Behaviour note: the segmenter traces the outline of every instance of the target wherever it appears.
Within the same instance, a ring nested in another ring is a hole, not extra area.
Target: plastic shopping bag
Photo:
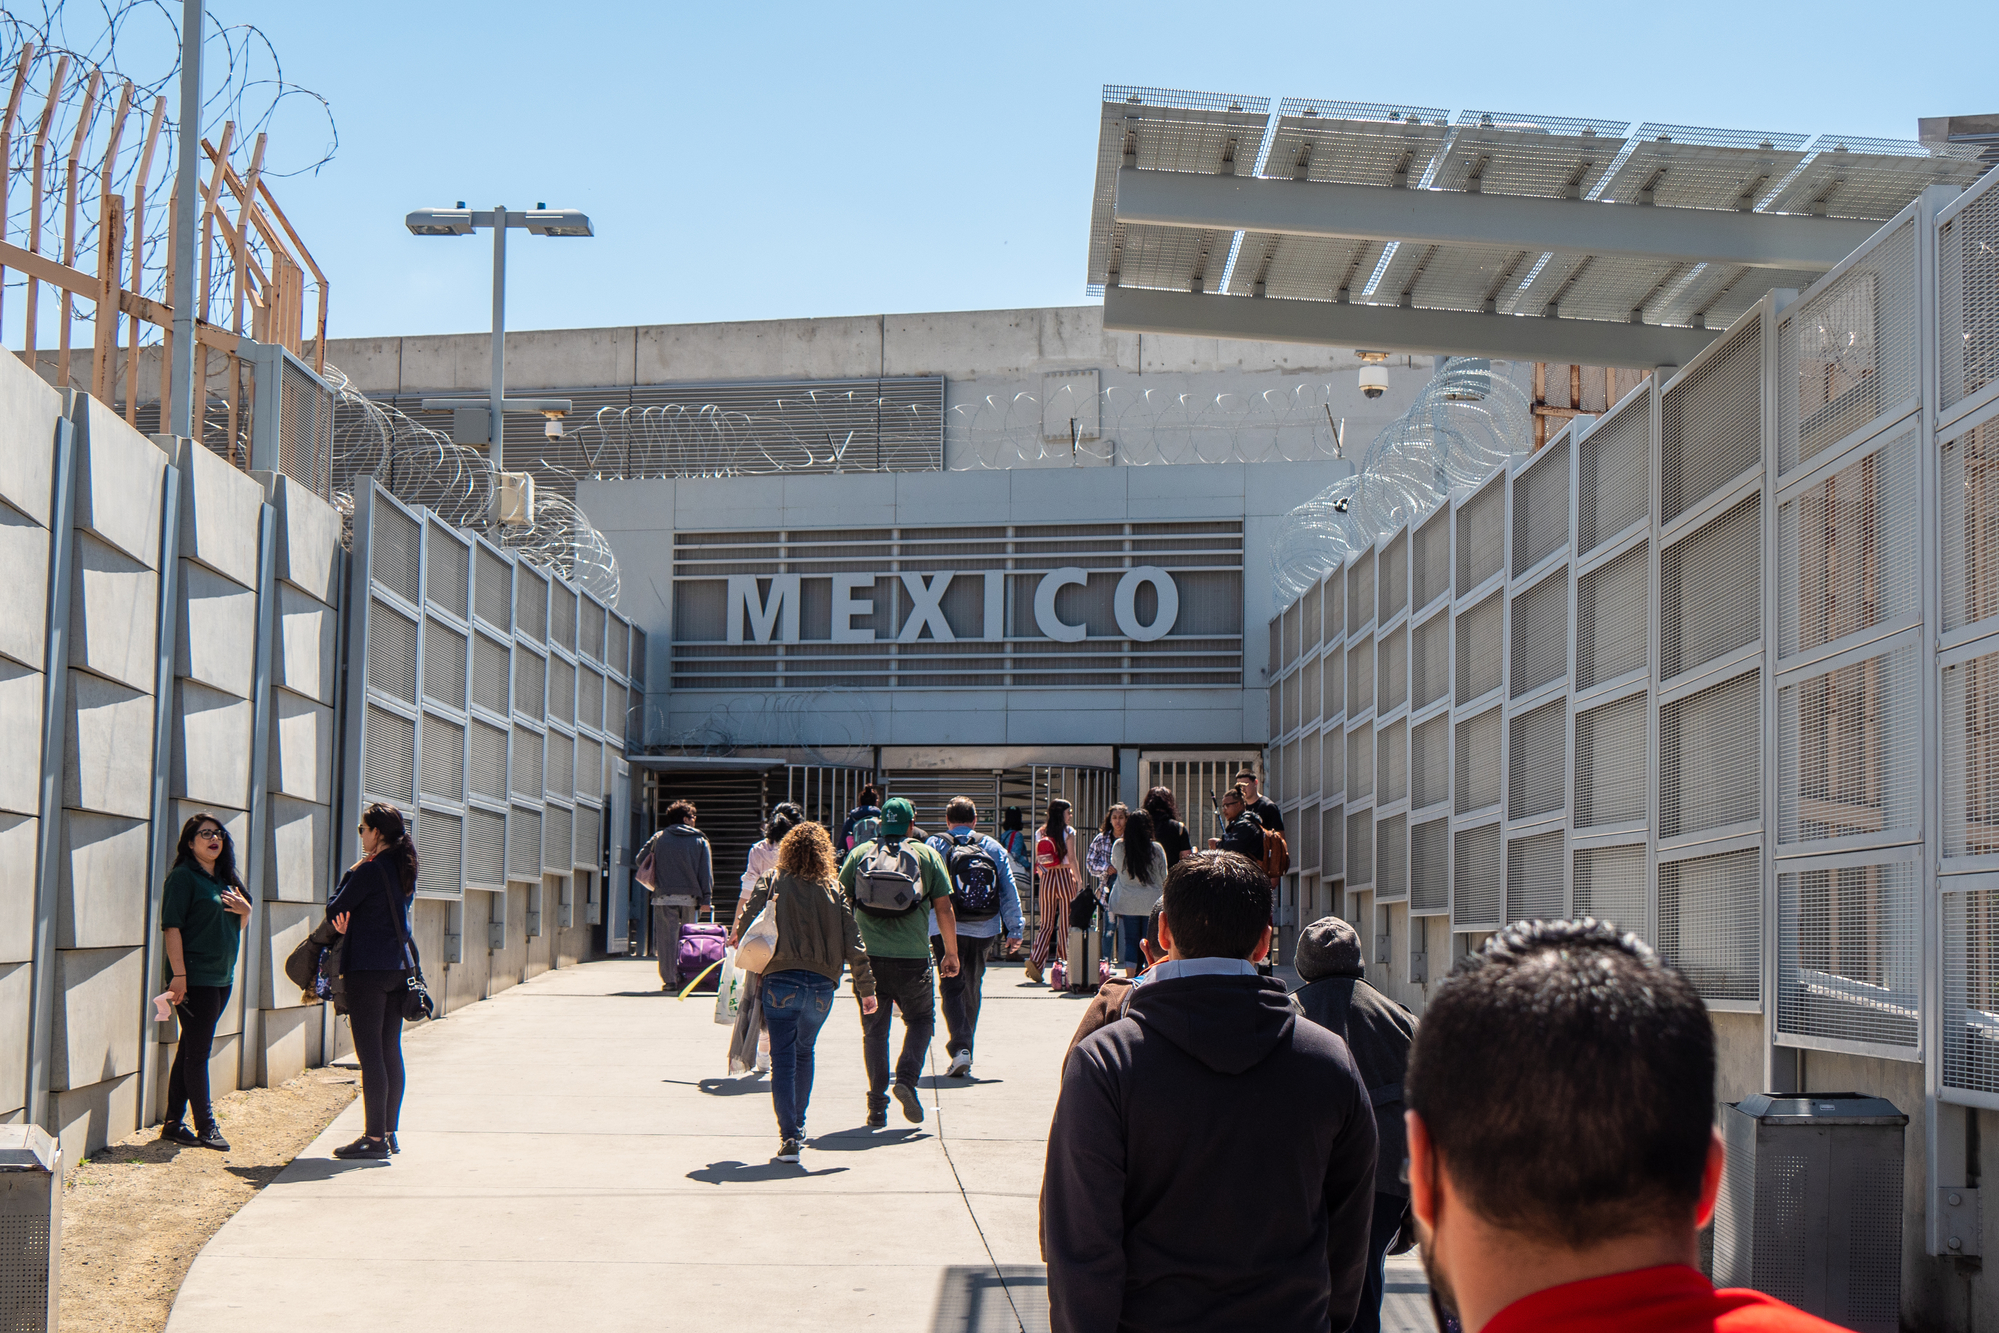
[[[737,967],[734,949],[724,953],[713,1020],[719,1025],[731,1026],[735,1024],[742,996],[743,985],[746,974]]]

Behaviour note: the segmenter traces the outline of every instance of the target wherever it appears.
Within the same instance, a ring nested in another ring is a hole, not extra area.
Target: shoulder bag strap
[[[405,968],[421,973],[420,966],[408,936],[401,907],[395,900],[400,889],[399,874],[388,870],[388,879],[384,894],[392,921],[401,949]]]

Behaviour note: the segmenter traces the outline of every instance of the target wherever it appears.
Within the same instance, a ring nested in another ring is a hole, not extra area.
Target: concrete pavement
[[[554,971],[410,1033],[401,1154],[392,1165],[338,1162],[329,1153],[363,1129],[358,1100],[270,1186],[226,1224],[197,1259],[178,1295],[167,1333],[259,1333],[309,1313],[337,1310],[342,1327],[492,1333],[574,1327],[597,1333],[650,1333],[771,1319],[830,1329],[1043,1330],[1048,1324],[1035,1211],[1059,1059],[1083,1005],[1024,982],[1018,966],[989,970],[974,1080],[937,1078],[946,1059],[940,1030],[923,1085],[926,1122],[910,1126],[893,1106],[887,1131],[866,1131],[858,1020],[845,985],[822,1034],[804,1163],[780,1165],[767,1081],[724,1078],[726,1031],[712,1023],[713,997],[662,997],[652,962],[610,961]],[[1390,1330],[1431,1330],[1419,1270],[1399,1261],[1391,1275]]]

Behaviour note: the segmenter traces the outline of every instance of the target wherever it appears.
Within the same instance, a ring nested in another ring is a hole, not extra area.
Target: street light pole
[[[189,439],[196,435],[194,367],[196,346],[195,319],[197,297],[196,246],[202,75],[203,0],[184,0],[181,52],[180,117],[177,127],[179,155],[174,192],[173,289],[167,296],[172,305],[173,344],[170,370],[171,422],[162,421],[161,429]]]
[[[493,245],[491,362],[489,405],[489,457],[492,470],[497,473],[503,470],[504,336],[504,317],[506,237],[511,220],[504,204],[494,208]]]

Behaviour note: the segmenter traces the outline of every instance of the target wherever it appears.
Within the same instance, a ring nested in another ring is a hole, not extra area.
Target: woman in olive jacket
[[[397,1132],[405,1078],[401,1049],[402,1007],[408,969],[416,965],[414,945],[409,943],[409,907],[417,880],[418,856],[399,809],[385,802],[368,805],[357,828],[363,856],[347,871],[325,911],[331,926],[345,936],[341,974],[357,1059],[361,1066],[366,1128],[364,1136],[333,1151],[342,1159],[384,1160],[398,1151]]]

